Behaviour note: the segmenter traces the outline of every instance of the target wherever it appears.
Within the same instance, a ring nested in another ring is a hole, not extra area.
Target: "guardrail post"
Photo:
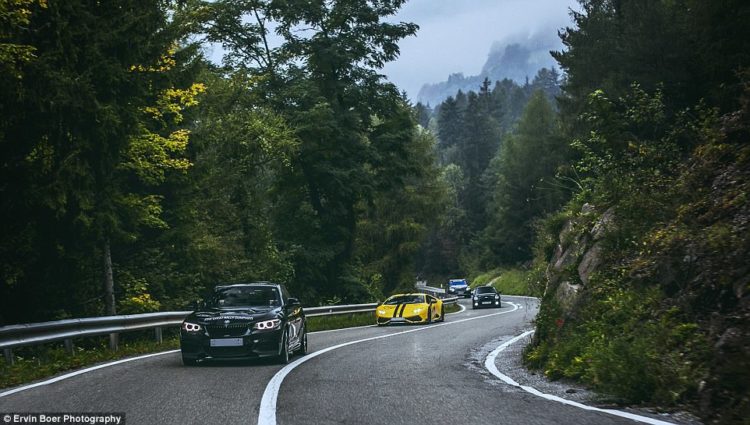
[[[64,342],[65,350],[68,355],[75,355],[74,345],[72,340],[70,339],[65,339]]]
[[[156,327],[155,330],[155,339],[157,344],[161,344],[163,341],[162,328],[160,327]]]
[[[11,349],[8,348],[3,350],[6,363],[9,365],[13,365],[14,363],[14,357]]]
[[[117,351],[118,347],[118,334],[116,333],[113,333],[109,334],[109,348],[114,351]]]

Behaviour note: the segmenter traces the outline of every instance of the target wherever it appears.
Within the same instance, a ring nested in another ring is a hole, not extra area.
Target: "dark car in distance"
[[[216,286],[212,296],[207,299],[183,321],[180,334],[180,343],[183,365],[194,366],[201,360],[220,359],[252,359],[268,357],[276,358],[280,363],[288,363],[290,356],[296,352],[303,355],[307,353],[307,332],[304,312],[298,299],[291,297],[283,285],[264,282]]]
[[[474,289],[472,299],[472,308],[475,309],[485,307],[501,308],[501,295],[491,286],[479,286]]]

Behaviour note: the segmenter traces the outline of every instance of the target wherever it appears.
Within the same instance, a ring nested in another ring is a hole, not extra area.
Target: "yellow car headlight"
[[[384,315],[386,314],[386,310],[384,309],[378,309],[377,312],[379,315]]]
[[[416,308],[413,310],[413,314],[420,314],[423,310],[423,308]]]

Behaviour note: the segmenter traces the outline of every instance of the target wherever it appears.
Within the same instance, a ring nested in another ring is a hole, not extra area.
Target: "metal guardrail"
[[[370,303],[366,304],[346,305],[310,307],[304,307],[305,316],[312,317],[332,315],[341,314],[352,313],[367,312],[374,311],[378,304],[379,303]]]
[[[70,354],[74,353],[73,338],[109,335],[109,344],[111,349],[117,349],[118,339],[118,333],[148,329],[154,329],[156,341],[160,343],[162,339],[162,331],[163,327],[178,326],[191,311],[166,312],[71,319],[38,323],[13,325],[0,327],[0,346],[3,350],[5,359],[10,364],[14,363],[12,349],[20,347],[60,341],[64,341],[66,351]],[[307,316],[311,317],[368,312],[374,311],[378,303],[312,307],[303,308]],[[456,303],[457,297],[443,299],[445,304]]]

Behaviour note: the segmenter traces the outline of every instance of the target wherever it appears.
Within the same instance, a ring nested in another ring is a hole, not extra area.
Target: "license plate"
[[[221,339],[210,339],[210,347],[234,347],[243,345],[243,338],[223,338]]]
[[[492,302],[490,301],[483,301],[485,302],[480,303],[484,305],[488,304],[492,304]]]

